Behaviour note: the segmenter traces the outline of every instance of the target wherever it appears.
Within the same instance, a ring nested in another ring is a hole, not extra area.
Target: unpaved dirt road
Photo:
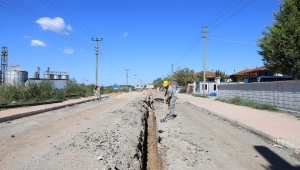
[[[109,97],[107,101],[85,103],[71,107],[15,120],[0,124],[0,169],[108,169],[146,169],[147,153],[147,140],[148,132],[144,131],[151,125],[145,121],[147,117],[144,96],[140,93],[135,92],[123,94],[116,94]],[[170,120],[165,123],[158,121],[162,118],[163,108],[163,103],[154,101],[154,115],[156,119],[156,124],[158,147],[157,155],[160,163],[158,167],[162,169],[180,170],[185,169],[279,169],[299,169],[300,162],[292,157],[292,152],[284,148],[274,147],[273,144],[249,132],[204,111],[178,98],[175,110],[178,116],[174,120]],[[155,97],[162,97],[161,94]]]
[[[291,156],[295,153],[288,149],[277,147],[273,147],[274,143],[270,142],[255,135],[246,130],[239,127],[236,124],[227,122],[222,119],[195,106],[186,101],[177,98],[177,103],[175,107],[175,113],[178,116],[173,120],[168,120],[167,123],[158,122],[158,130],[162,131],[162,133],[157,133],[160,139],[159,148],[159,152],[162,159],[162,165],[163,169],[181,170],[184,169],[211,169],[215,170],[224,169],[228,170],[237,169],[247,169],[251,170],[256,169],[300,169],[300,162]],[[158,120],[162,119],[163,107],[164,107],[162,103],[155,103],[154,107],[156,108],[155,112]]]
[[[0,124],[0,169],[111,169],[142,169],[142,164],[142,147],[138,148],[143,142],[143,115],[139,110],[141,105],[138,101],[139,93],[132,93],[130,94],[121,94],[109,97],[107,101],[85,103],[75,106],[15,120]]]

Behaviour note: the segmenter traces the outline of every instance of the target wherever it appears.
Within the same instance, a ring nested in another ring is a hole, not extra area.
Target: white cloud
[[[31,40],[31,44],[29,45],[34,46],[45,46],[47,45],[43,42],[39,40]]]
[[[63,34],[68,34],[70,33],[66,31],[72,31],[72,27],[70,25],[66,25],[66,24],[62,18],[58,17],[52,19],[48,17],[42,17],[44,18],[40,18],[35,22],[44,30],[48,30],[52,31],[56,33]]]
[[[127,32],[125,32],[123,35],[124,39],[125,38],[130,34]]]
[[[63,51],[63,53],[68,54],[73,54],[74,52],[74,50],[67,48],[66,47]]]
[[[26,35],[22,36],[27,39],[30,39],[32,37],[27,35]]]
[[[72,31],[72,27],[69,25],[67,25],[66,28],[67,30]]]

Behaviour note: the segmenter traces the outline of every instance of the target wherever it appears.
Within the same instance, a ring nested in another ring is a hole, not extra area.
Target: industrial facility
[[[33,78],[28,78],[25,83],[25,87],[28,83],[34,83],[38,84],[45,80],[50,80],[52,82],[53,86],[53,88],[60,89],[64,89],[64,88],[66,85],[69,78],[69,76],[67,72],[54,71],[50,71],[50,67],[47,68],[47,72],[46,70],[43,75],[45,77],[41,78],[40,77],[40,68],[38,67],[36,72],[34,74]]]
[[[36,83],[38,84],[44,80],[48,80],[52,81],[53,85],[53,88],[62,89],[64,89],[65,85],[66,85],[69,78],[69,74],[67,72],[55,71],[50,71],[50,67],[47,68],[47,72],[46,70],[43,75],[45,77],[41,78],[40,77],[40,67],[38,67],[36,72],[34,73],[33,78],[28,78],[28,71],[24,70],[20,66],[16,64],[8,69],[7,61],[9,57],[8,52],[8,48],[6,47],[2,47],[1,54],[1,66],[0,75],[1,85],[17,85],[17,84],[23,87],[24,87],[29,83]]]

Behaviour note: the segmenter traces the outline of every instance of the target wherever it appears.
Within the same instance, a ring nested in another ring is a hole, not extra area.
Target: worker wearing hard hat
[[[165,92],[165,102],[169,103],[168,104],[168,108],[169,112],[166,118],[170,120],[171,119],[173,119],[177,116],[174,113],[176,98],[175,92],[173,88],[170,85],[169,87],[169,82],[164,80],[163,85],[166,91]]]

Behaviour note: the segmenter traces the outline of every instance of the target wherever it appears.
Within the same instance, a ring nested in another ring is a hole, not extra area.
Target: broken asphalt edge
[[[251,127],[245,124],[238,122],[235,120],[233,120],[221,114],[211,110],[207,109],[203,107],[192,104],[193,105],[196,107],[198,107],[203,110],[209,113],[211,113],[231,123],[234,123],[243,128],[255,134],[264,138],[277,144],[285,147],[291,149],[295,150],[299,149],[299,148],[292,144],[286,141],[279,138],[273,136],[264,132]]]
[[[37,110],[35,111],[31,111],[23,113],[13,115],[1,118],[0,119],[0,123],[7,122],[5,121],[10,121],[12,120],[21,118],[34,115],[42,113],[49,111],[60,109],[62,108],[71,106],[87,102],[90,102],[91,100],[92,99],[88,99],[83,101],[67,104],[59,106],[52,107],[44,109]]]

